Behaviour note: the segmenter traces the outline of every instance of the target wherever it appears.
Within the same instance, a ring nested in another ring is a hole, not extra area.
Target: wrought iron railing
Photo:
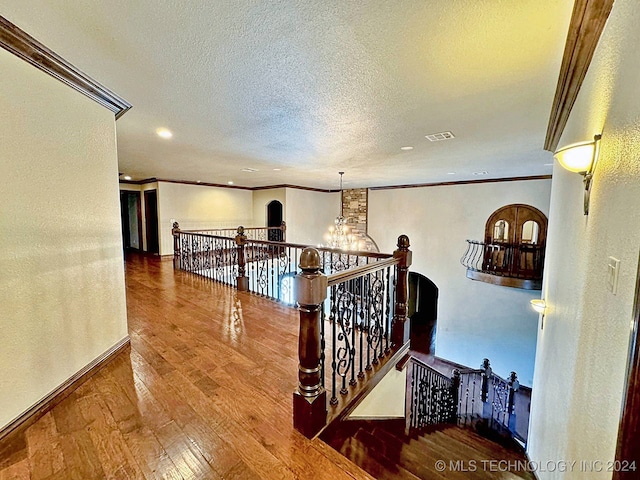
[[[422,430],[429,426],[452,423],[464,426],[488,428],[499,433],[512,436],[524,443],[526,439],[527,421],[519,429],[516,422],[516,393],[520,387],[516,373],[512,371],[508,381],[492,372],[489,360],[485,358],[480,369],[454,369],[451,378],[418,360],[411,358],[412,368],[408,373],[407,382],[410,395],[407,399],[408,410],[407,431]]]
[[[194,273],[215,281],[230,285],[236,285],[238,274],[238,254],[235,239],[197,233],[174,231],[174,268]]]
[[[430,426],[457,422],[457,413],[460,379],[459,372],[454,371],[454,376],[450,378],[421,361],[412,357],[410,362],[411,366],[407,378],[408,387],[407,408],[407,433],[416,430],[423,430]]]
[[[523,243],[519,244],[503,243],[488,243],[472,240],[467,240],[467,248],[460,261],[462,265],[471,270],[495,275],[526,279],[542,279],[544,261],[545,245],[540,245]]]
[[[321,343],[322,352],[320,364],[322,386],[328,388],[330,396],[330,405],[337,405],[339,395],[348,395],[350,387],[354,387],[365,378],[365,373],[370,371],[391,352],[391,306],[395,292],[392,283],[397,274],[398,259],[391,258],[373,264],[361,266],[333,274],[328,276],[328,299],[322,304]]]
[[[407,319],[408,272],[411,261],[408,237],[401,235],[398,240],[398,248],[392,256],[375,255],[361,265],[354,260],[354,267],[326,275],[322,270],[329,260],[316,248],[305,248],[300,258],[301,273],[296,276],[296,295],[300,316],[298,389],[294,394],[294,426],[308,437],[313,437],[327,425],[328,421],[336,418],[355,398],[384,373],[384,369],[393,363],[392,359],[408,350],[409,326]]]
[[[181,231],[176,221],[173,226],[175,267],[267,297],[290,304],[297,303],[300,314],[298,388],[294,394],[294,426],[308,437],[314,436],[344,409],[353,398],[375,379],[380,377],[392,358],[408,349],[409,325],[407,319],[408,271],[411,261],[408,238],[403,235],[398,238],[398,248],[392,255],[366,251],[347,251],[336,249],[308,247],[304,245],[248,239],[243,228],[239,227],[233,238],[192,231]],[[297,273],[298,265],[303,273]]]
[[[236,286],[239,290],[252,292],[291,305],[295,304],[294,279],[298,269],[299,258],[307,245],[265,240],[252,240],[246,236],[247,231],[254,232],[258,230],[239,227],[235,230],[225,229],[218,229],[214,232],[226,233],[230,235],[226,237],[209,233],[214,231],[183,231],[176,222],[172,231],[174,238],[174,264],[176,268],[200,275],[213,280]],[[337,249],[318,248],[321,258],[321,269],[326,275],[390,258],[392,255],[366,251],[345,251]],[[260,230],[267,235],[279,230],[267,228]]]
[[[271,227],[243,227],[245,236],[249,240],[257,240],[283,242],[286,241],[286,223],[282,222],[281,226]],[[186,230],[182,230],[182,232],[193,233],[197,233],[210,235],[229,238],[234,238],[237,233],[237,227],[231,227],[227,228],[206,229]]]

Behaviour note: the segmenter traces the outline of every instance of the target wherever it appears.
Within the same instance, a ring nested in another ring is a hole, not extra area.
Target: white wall
[[[0,48],[0,178],[0,236],[2,243],[0,254],[0,304],[2,308],[0,324],[0,429],[5,426],[125,337],[127,333],[114,114],[4,50]]]
[[[177,220],[183,230],[198,229],[236,227],[240,225],[249,226],[253,224],[253,192],[249,190],[212,187],[201,185],[191,185],[163,182],[158,182],[158,203],[160,255],[173,255],[173,239],[171,233],[172,219]]]
[[[271,201],[276,200],[283,204],[283,220],[286,220],[286,188],[276,188],[274,189],[257,190],[253,191],[253,226],[260,227],[265,227],[267,218],[266,214],[267,206]]]
[[[323,242],[323,236],[328,231],[328,227],[333,224],[340,211],[340,193],[325,193],[292,188],[286,188],[286,205],[287,241],[291,243],[297,243],[311,245],[317,245]]]
[[[626,367],[640,244],[640,104],[640,65],[637,60],[637,51],[640,44],[640,4],[633,0],[617,0],[608,21],[559,146],[591,139],[595,133],[603,132],[600,154],[593,185],[590,214],[585,218],[582,213],[582,178],[555,165],[552,194],[549,249],[552,253],[547,257],[544,292],[549,308],[539,338],[533,393],[528,455],[535,461],[564,460],[610,461],[614,459]],[[617,295],[607,290],[606,275],[609,255],[620,259],[621,267]],[[575,471],[564,473],[540,473],[540,479],[586,478],[582,472]],[[611,479],[611,472],[589,473],[589,479]]]
[[[399,372],[393,367],[380,382],[361,402],[348,417],[353,419],[389,418],[405,418],[405,398],[407,375],[408,367]]]
[[[499,286],[468,279],[460,260],[466,249],[466,239],[483,240],[486,221],[493,212],[504,205],[515,203],[529,204],[548,214],[551,180],[531,180],[525,181],[382,190],[369,190],[369,234],[378,244],[382,252],[392,252],[396,247],[398,235],[405,234],[409,236],[413,253],[412,270],[430,278],[439,287],[436,351],[437,356],[476,368],[485,357],[489,358],[495,371],[506,377],[512,370],[517,372],[522,384],[532,385],[536,341],[537,317],[529,305],[529,299],[539,297],[539,292]]]

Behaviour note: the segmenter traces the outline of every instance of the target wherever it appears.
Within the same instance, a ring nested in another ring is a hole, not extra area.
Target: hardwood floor
[[[347,478],[368,479],[372,477],[320,440],[309,441],[292,428],[292,392],[296,386],[298,319],[295,311],[254,295],[242,293],[183,272],[174,272],[171,262],[131,254],[126,263],[127,298],[131,348],[120,355],[29,428],[24,435],[0,447],[0,479],[205,479],[290,479],[297,478],[332,479]]]
[[[410,436],[405,435],[405,419],[391,419],[389,420],[346,420],[330,432],[325,432],[320,436],[336,449],[380,480],[457,479],[465,479],[536,480],[520,448],[510,442],[500,445],[479,435],[470,429],[443,425],[423,434]]]

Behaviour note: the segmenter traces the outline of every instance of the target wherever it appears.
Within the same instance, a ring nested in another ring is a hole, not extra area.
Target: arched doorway
[[[276,200],[274,200],[267,204],[267,227],[281,227],[283,220],[283,207],[282,203]],[[268,239],[270,241],[283,241],[283,234],[281,230],[269,230]]]
[[[433,354],[435,350],[435,340],[437,320],[438,300],[439,289],[430,279],[425,276],[415,272],[409,272],[409,283],[408,314],[411,324],[411,348],[416,351],[427,354]]]

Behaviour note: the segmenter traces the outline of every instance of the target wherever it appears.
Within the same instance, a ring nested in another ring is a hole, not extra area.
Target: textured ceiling
[[[250,1],[118,0],[5,0],[0,7],[0,14],[133,104],[134,108],[117,122],[120,171],[139,179],[151,177],[253,186],[287,183],[313,187],[336,188],[339,170],[344,170],[346,187],[375,186],[551,174],[551,155],[542,149],[573,2],[569,0],[416,0],[372,1],[316,0]],[[424,135],[451,130],[457,138],[432,144]],[[154,134],[157,127],[168,127],[175,136],[167,141]],[[478,171],[489,172],[483,178],[472,175]],[[414,146],[412,151],[400,151],[401,146]],[[258,169],[254,173],[241,172],[242,168]]]

